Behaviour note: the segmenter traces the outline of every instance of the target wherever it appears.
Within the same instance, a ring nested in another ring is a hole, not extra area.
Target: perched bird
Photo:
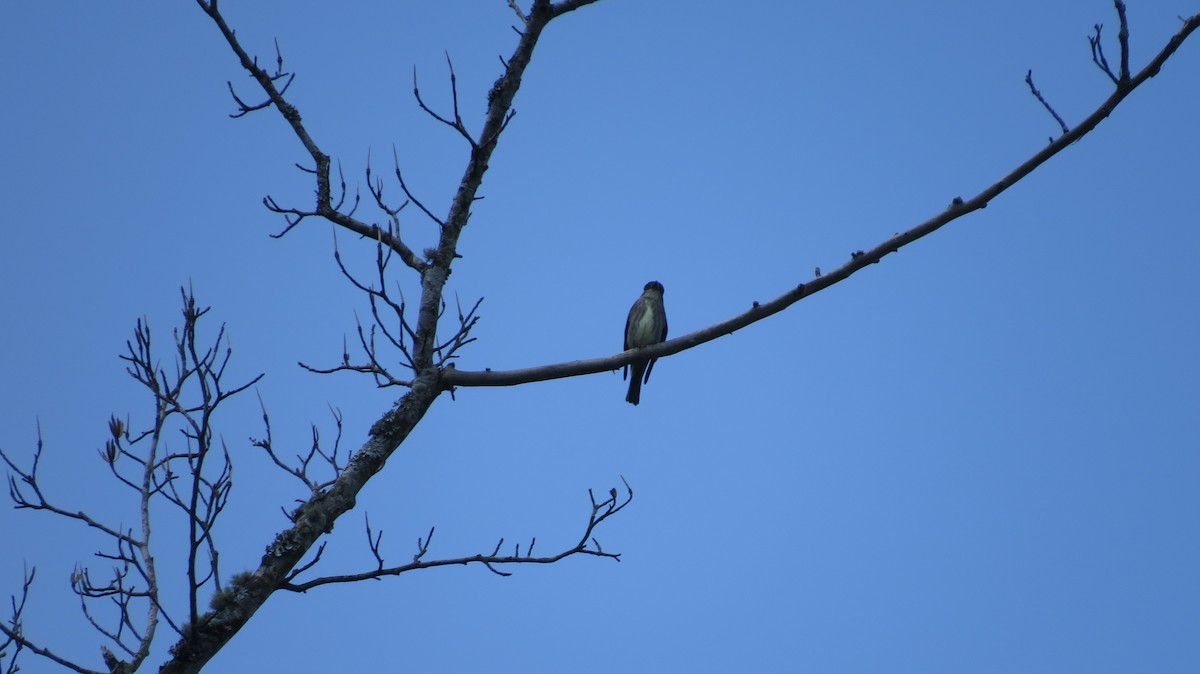
[[[664,287],[657,280],[646,283],[642,296],[632,306],[626,324],[624,336],[624,346],[625,350],[657,344],[666,340],[668,327],[663,300]],[[623,369],[623,378],[628,377],[630,366],[633,374],[625,401],[637,406],[640,400],[640,391],[642,384],[648,380],[656,359],[643,359],[634,361]]]

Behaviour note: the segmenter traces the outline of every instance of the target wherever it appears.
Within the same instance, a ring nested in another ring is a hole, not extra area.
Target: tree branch
[[[943,211],[911,229],[893,236],[867,251],[855,251],[849,260],[830,273],[798,285],[766,303],[753,302],[749,310],[716,324],[662,343],[601,358],[573,361],[509,371],[466,371],[448,367],[443,374],[440,384],[447,388],[462,386],[507,386],[595,373],[617,369],[638,359],[666,357],[719,338],[780,312],[802,299],[832,286],[963,216],[980,209],[1060,152],[1087,135],[1117,107],[1132,91],[1159,72],[1165,62],[1200,25],[1200,13],[1185,20],[1182,27],[1159,53],[1135,76],[1118,84],[1117,88],[1092,114],[977,195],[965,201],[957,197]]]
[[[331,407],[330,411],[336,424],[336,433],[332,451],[327,452],[321,448],[320,431],[314,423],[311,427],[312,443],[306,456],[297,455],[298,465],[292,466],[284,462],[274,449],[270,420],[265,405],[260,395],[259,401],[266,433],[265,439],[251,438],[251,444],[264,449],[273,462],[281,469],[300,480],[308,490],[310,498],[333,484],[345,467],[339,463],[338,455],[343,431],[342,415],[339,410]],[[332,478],[326,481],[318,482],[309,474],[310,465],[318,455],[328,465],[332,473]]]
[[[102,656],[111,673],[135,672],[148,657],[161,618],[180,634],[182,630],[160,603],[160,580],[152,542],[151,503],[157,495],[181,510],[189,522],[186,570],[189,613],[195,621],[199,591],[210,583],[220,591],[217,549],[213,537],[213,528],[226,503],[232,481],[230,458],[223,445],[217,457],[210,456],[214,435],[213,416],[221,403],[257,382],[261,375],[227,391],[221,383],[231,356],[222,326],[210,346],[202,347],[198,341],[197,323],[209,310],[198,306],[192,293],[181,288],[184,323],[174,334],[175,369],[172,375],[157,366],[161,355],[154,349],[150,325],[139,319],[133,340],[127,342],[127,372],[150,392],[154,404],[152,425],[143,432],[131,434],[126,423],[113,414],[108,423],[109,438],[99,455],[121,483],[136,490],[139,533],[106,525],[83,511],[72,511],[49,502],[38,483],[38,471],[43,445],[40,428],[32,466],[26,473],[0,451],[10,470],[10,495],[18,507],[42,510],[81,522],[106,534],[115,545],[115,551],[99,551],[96,556],[114,563],[108,581],[94,582],[88,568],[81,565],[71,574],[71,589],[78,596],[85,619],[129,660],[122,660],[106,645],[101,647]],[[104,627],[92,614],[88,602],[98,599],[117,607],[114,627]],[[165,435],[177,429],[187,444],[186,452],[169,452]],[[22,646],[64,665],[57,656],[24,640]],[[20,609],[14,605],[13,631],[24,639],[19,629]],[[128,478],[119,464],[132,466],[140,475]],[[145,619],[135,619],[134,610],[145,601]],[[67,665],[78,671],[89,671],[78,665]]]
[[[369,440],[357,451],[329,489],[313,497],[293,512],[293,526],[280,533],[268,547],[257,569],[243,575],[223,593],[223,601],[192,624],[189,634],[171,648],[173,659],[164,665],[160,674],[196,673],[246,624],[324,533],[330,531],[336,519],[354,507],[357,494],[406,438],[443,390],[439,380],[441,373],[434,362],[436,333],[444,286],[456,253],[457,243],[501,132],[510,118],[511,107],[542,30],[554,16],[588,3],[564,3],[556,10],[547,0],[536,0],[521,37],[503,75],[490,90],[485,121],[441,231],[437,247],[427,254],[428,261],[420,267],[422,291],[412,350],[415,375],[408,393],[372,426]],[[214,22],[241,62],[263,87],[315,160],[318,183],[318,213],[365,235],[329,210],[329,159],[315,145],[299,121],[299,114],[284,100],[246,54],[219,13],[215,1],[196,0]]]
[[[1059,125],[1063,134],[1069,133],[1070,129],[1062,118],[1046,100],[1034,84],[1032,77],[1032,71],[1031,69],[1027,71],[1025,80],[1031,92],[1035,97],[1052,116]],[[1049,140],[1053,143],[1053,137]]]
[[[533,557],[533,549],[537,539],[532,539],[526,553],[522,555],[518,543],[512,555],[500,555],[500,549],[505,541],[502,537],[491,554],[479,554],[463,557],[427,561],[423,559],[429,549],[434,530],[424,539],[418,539],[417,551],[411,563],[393,567],[385,567],[380,549],[381,531],[374,535],[367,520],[368,544],[377,562],[377,568],[366,572],[324,577],[301,583],[293,583],[291,578],[280,584],[280,589],[296,592],[304,592],[323,585],[354,582],[391,576],[419,569],[453,565],[481,564],[497,575],[510,576],[510,572],[497,570],[494,566],[516,564],[547,564],[554,563],[572,555],[583,554],[620,560],[620,554],[604,551],[594,537],[594,530],[608,518],[624,509],[632,501],[633,492],[627,481],[622,477],[627,496],[619,502],[616,488],[611,489],[608,498],[600,502],[596,501],[593,493],[590,489],[591,509],[588,521],[578,542],[573,546],[553,555]]]
[[[282,68],[283,59],[276,42],[278,68],[275,74],[267,73],[244,49],[218,9],[217,2],[210,0],[196,0],[201,9],[213,20],[245,70],[249,72],[266,94],[267,101],[250,107],[235,96],[240,108],[239,116],[273,105],[278,110],[314,161],[315,168],[305,170],[314,174],[317,182],[315,211],[304,211],[280,207],[268,196],[263,203],[273,211],[290,216],[287,227],[279,236],[285,234],[307,217],[320,216],[337,225],[366,237],[378,238],[400,255],[408,265],[419,271],[425,266],[400,239],[390,233],[382,233],[378,226],[366,224],[339,210],[341,203],[332,204],[331,171],[331,158],[321,150],[304,125],[300,113],[282,96],[293,79],[288,79],[283,88],[278,88],[275,83],[284,75]],[[345,195],[344,180],[342,186],[343,200]]]

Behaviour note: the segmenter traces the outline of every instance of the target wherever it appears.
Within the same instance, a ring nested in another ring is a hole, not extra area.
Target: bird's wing
[[[623,350],[629,350],[630,348],[629,337],[631,324],[637,311],[638,306],[636,302],[631,309],[626,322],[624,333],[624,343]]]

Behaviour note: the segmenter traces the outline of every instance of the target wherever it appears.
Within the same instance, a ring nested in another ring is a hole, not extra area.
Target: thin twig
[[[1041,93],[1035,86],[1032,77],[1032,70],[1028,70],[1025,80],[1031,92],[1043,106],[1053,117],[1060,126],[1063,134],[1069,133],[1070,129],[1062,118],[1046,100]]]
[[[616,487],[610,490],[608,498],[598,502],[590,489],[591,512],[581,536],[575,545],[552,555],[533,557],[533,549],[536,538],[532,540],[525,554],[521,554],[519,543],[515,545],[513,553],[509,555],[499,554],[505,539],[501,538],[490,554],[479,554],[456,558],[424,561],[424,557],[429,548],[434,530],[423,540],[418,538],[418,551],[411,563],[385,569],[379,543],[382,533],[374,536],[367,520],[368,544],[377,562],[377,568],[365,572],[317,578],[303,583],[293,583],[291,578],[279,585],[279,589],[297,592],[304,592],[323,585],[357,582],[396,575],[419,569],[453,565],[480,564],[493,573],[505,577],[513,575],[496,567],[501,565],[524,564],[549,564],[577,554],[608,558],[620,561],[621,554],[604,551],[593,533],[602,523],[625,508],[633,500],[633,490],[622,475],[626,496],[622,499]]]

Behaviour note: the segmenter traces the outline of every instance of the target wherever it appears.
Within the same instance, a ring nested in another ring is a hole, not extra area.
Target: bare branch
[[[597,502],[593,493],[590,489],[591,512],[581,536],[575,545],[552,555],[533,557],[533,550],[536,539],[532,539],[525,555],[520,553],[520,544],[516,545],[512,555],[499,554],[505,539],[500,539],[491,554],[478,554],[464,557],[424,561],[434,532],[432,527],[426,540],[418,539],[418,550],[411,563],[385,568],[380,546],[382,531],[374,536],[367,519],[367,534],[369,547],[377,563],[377,568],[361,573],[322,577],[302,583],[293,583],[294,576],[281,583],[278,588],[295,592],[304,592],[322,585],[356,582],[396,575],[419,569],[453,565],[480,564],[499,576],[511,576],[511,572],[499,570],[497,566],[519,564],[549,564],[577,554],[609,558],[620,562],[620,554],[604,551],[594,536],[596,528],[610,517],[624,509],[633,500],[633,491],[622,475],[626,496],[622,500],[616,488],[611,489],[607,499]]]
[[[1116,108],[1132,91],[1159,72],[1163,64],[1200,25],[1200,13],[1187,19],[1182,27],[1148,65],[1108,97],[1096,110],[1073,129],[1052,142],[971,199],[954,198],[946,209],[921,224],[891,237],[867,251],[858,251],[839,267],[806,283],[802,283],[766,303],[752,302],[749,310],[716,324],[658,344],[605,357],[506,371],[465,371],[456,369],[452,364],[443,371],[440,384],[446,388],[461,386],[507,386],[614,370],[641,358],[662,358],[719,338],[782,311],[802,299],[834,285],[911,243],[930,234],[958,218],[980,209],[1050,159],[1088,134]]]
[[[1118,34],[1118,39],[1121,53],[1120,70],[1120,83],[1126,83],[1130,80],[1129,59],[1129,34],[1125,3],[1121,0],[1114,0],[1115,8],[1118,14],[1120,26]]]
[[[393,155],[394,159],[395,173],[402,190],[406,196],[407,200],[413,203],[428,217],[444,229],[446,223],[431,212],[410,190],[405,181],[401,170],[397,152],[393,145]]]
[[[226,81],[231,95],[239,107],[239,112],[231,113],[229,117],[236,118],[241,117],[251,112],[268,107],[273,103],[271,97],[258,104],[250,105],[241,100],[236,93],[231,82]],[[273,83],[287,77],[287,80],[279,90],[280,95],[284,94],[294,80],[295,75],[283,72],[283,59],[277,39],[275,45],[277,57],[277,65],[275,73],[268,76]]]
[[[0,665],[7,656],[9,664],[3,669],[4,674],[14,674],[19,671],[18,660],[24,645],[18,638],[22,631],[22,618],[24,609],[28,599],[30,588],[36,576],[36,567],[32,568],[26,566],[23,571],[23,580],[20,600],[18,601],[16,595],[10,596],[11,611],[7,626],[0,622],[0,629],[5,636],[4,640],[0,641]],[[9,655],[7,649],[15,646],[13,653]]]
[[[269,546],[259,566],[236,583],[236,603],[213,607],[172,650],[174,658],[162,668],[163,673],[198,672],[231,637],[236,634],[308,554],[318,539],[331,529],[338,518],[355,506],[357,494],[415,427],[448,383],[452,370],[438,371],[436,330],[446,282],[457,254],[459,238],[468,221],[497,138],[512,114],[512,104],[542,31],[553,18],[587,4],[591,0],[565,0],[556,4],[546,0],[533,0],[521,37],[502,74],[489,92],[487,113],[455,195],[440,228],[437,244],[429,249],[421,273],[421,295],[416,311],[411,348],[414,377],[409,391],[370,429],[370,437],[353,457],[335,483],[297,509],[292,516],[293,526],[281,532]],[[1010,174],[1001,183],[968,202],[957,199],[945,213],[858,256],[839,269],[768,304],[756,307],[744,324],[724,324],[735,329],[780,310],[804,296],[823,289],[968,212],[980,208],[1021,177],[1091,129],[1145,77],[1151,76],[1195,28],[1191,20],[1154,62],[1109,100],[1100,114],[1064,136]],[[370,229],[357,230],[329,205],[329,159],[318,150],[300,124],[297,112],[277,98],[269,96],[313,156],[318,183],[316,212],[365,236]],[[196,0],[215,22],[248,71],[256,67],[245,55],[217,11],[216,1]],[[657,347],[659,356],[689,346],[676,340]],[[496,559],[462,558],[459,563],[479,562],[488,568],[501,562]],[[585,552],[609,557],[590,536]],[[273,84],[256,76],[265,91],[273,92]],[[600,510],[593,518],[600,522],[606,511]],[[619,356],[632,359],[649,352]]]
[[[446,119],[428,107],[421,97],[417,80],[417,73],[415,65],[413,71],[413,92],[419,107],[433,118],[455,130],[466,140],[473,150],[477,148],[477,144],[464,125],[459,110],[456,74],[448,52],[445,53],[448,66],[453,105],[453,120]]]
[[[27,473],[16,465],[1,448],[0,457],[8,466],[12,474],[9,475],[9,494],[17,509],[43,510],[59,516],[78,521],[107,535],[135,546],[141,542],[127,534],[103,524],[82,511],[73,511],[57,506],[47,500],[38,483],[37,471],[44,445],[39,423],[36,445],[31,468]],[[26,495],[25,489],[29,489],[30,495]]]
[[[372,181],[372,170],[370,164],[370,156],[368,156],[368,164],[366,170],[366,178],[369,190],[376,201],[377,207],[388,216],[389,220],[386,232],[376,226],[374,232],[377,242],[387,246],[398,254],[409,267],[419,272],[423,270],[426,265],[401,241],[399,213],[412,201],[407,198],[400,206],[392,208],[384,201],[384,185],[382,180]]]
[[[384,560],[380,548],[383,533],[380,529],[377,534],[373,535],[369,520],[369,515],[364,512],[364,517],[367,541],[373,556],[376,560],[378,569],[384,569]]]
[[[479,298],[468,312],[464,315],[460,301],[456,294],[457,317],[459,324],[459,328],[451,338],[435,349],[440,355],[438,362],[439,368],[456,357],[456,353],[459,348],[472,342],[476,339],[469,336],[471,329],[475,326],[479,319],[476,313],[484,298]]]
[[[10,467],[10,494],[19,508],[42,510],[81,522],[109,536],[115,549],[95,553],[98,558],[114,562],[108,579],[96,582],[88,568],[79,565],[71,577],[71,588],[79,597],[83,617],[128,660],[123,662],[106,644],[101,652],[111,672],[133,672],[146,660],[161,618],[180,634],[181,628],[160,603],[158,572],[152,546],[151,501],[158,496],[183,511],[188,522],[187,576],[191,623],[198,614],[197,594],[210,583],[219,590],[219,555],[213,536],[214,527],[227,502],[232,483],[232,465],[224,442],[215,454],[213,416],[221,403],[257,382],[261,375],[242,385],[226,389],[223,381],[231,356],[222,325],[212,342],[203,347],[198,339],[198,322],[210,309],[198,305],[191,291],[181,289],[183,324],[174,334],[174,372],[158,367],[159,358],[148,323],[138,320],[133,339],[126,343],[127,353],[119,356],[128,363],[127,372],[151,393],[154,420],[144,432],[132,433],[127,422],[112,414],[108,422],[108,439],[100,455],[118,482],[136,491],[139,531],[106,525],[85,512],[69,510],[51,502],[41,489],[37,472],[44,445],[40,431],[31,469],[26,473],[6,456],[2,457]],[[102,624],[91,612],[88,601],[99,600],[118,609],[114,623]],[[185,451],[168,451],[166,435],[177,431],[188,447]],[[135,616],[144,602],[145,618]]]
[[[424,557],[428,550],[432,540],[435,531],[435,527],[431,527],[429,532],[423,541],[419,536],[417,542],[418,552],[413,557],[414,562],[420,561]]]
[[[1039,90],[1035,87],[1032,77],[1032,70],[1028,70],[1025,80],[1031,92],[1043,106],[1053,117],[1060,126],[1063,134],[1069,133],[1070,130],[1059,114],[1054,109],[1045,99]]]
[[[20,671],[18,660],[22,650],[27,650],[70,670],[82,674],[101,674],[97,671],[85,668],[58,655],[49,649],[38,646],[24,636],[22,617],[36,573],[36,568],[26,568],[22,585],[21,596],[19,602],[14,594],[11,598],[11,613],[7,624],[0,622],[0,632],[5,638],[0,644],[0,663],[5,656],[9,658],[8,664],[5,668],[5,674],[15,674]],[[6,650],[11,647],[16,647],[10,656]]]
[[[321,448],[320,433],[319,429],[314,423],[311,427],[312,443],[307,454],[295,456],[299,463],[296,467],[285,463],[275,451],[273,441],[269,415],[260,394],[259,399],[266,435],[264,439],[250,438],[251,445],[264,449],[273,462],[281,469],[300,480],[308,490],[310,498],[318,494],[336,481],[344,467],[339,461],[338,456],[343,430],[342,415],[336,408],[330,407],[330,411],[334,419],[336,427],[336,434],[332,452],[326,452]],[[318,482],[309,474],[310,465],[316,457],[320,457],[325,464],[329,466],[332,476],[329,480]]]
[[[415,269],[420,270],[423,265],[412,252],[398,237],[377,235],[378,227],[354,219],[351,214],[356,210],[359,200],[356,192],[354,208],[348,214],[339,211],[345,199],[346,191],[345,181],[341,181],[342,194],[336,205],[332,201],[331,175],[331,158],[321,150],[304,125],[297,109],[285,100],[284,95],[294,77],[283,72],[283,57],[276,41],[277,67],[275,73],[267,73],[244,49],[218,9],[217,3],[210,0],[197,0],[197,4],[215,23],[242,66],[256,81],[268,97],[262,104],[248,105],[235,95],[240,110],[234,117],[273,105],[278,110],[314,161],[314,169],[301,168],[315,176],[317,183],[315,208],[310,211],[282,207],[269,196],[263,200],[268,209],[284,215],[288,226],[275,237],[283,236],[307,217],[320,216],[337,225],[363,235],[381,239]],[[286,76],[287,80],[282,87],[276,87],[277,82]]]
[[[1111,79],[1114,84],[1118,85],[1122,84],[1117,75],[1113,73],[1104,54],[1101,39],[1103,24],[1094,24],[1094,35],[1088,38],[1091,49],[1093,62]]]
[[[381,244],[376,246],[377,285],[363,283],[348,270],[342,260],[335,235],[334,244],[334,259],[343,275],[353,286],[368,296],[374,322],[368,332],[356,316],[356,326],[360,345],[369,360],[364,364],[351,363],[349,355],[344,347],[342,364],[328,368],[317,368],[301,362],[300,365],[311,372],[322,374],[344,371],[372,374],[378,387],[399,386],[410,386],[411,382],[397,379],[380,360],[375,343],[376,328],[402,356],[407,367],[415,369],[414,361],[406,340],[415,341],[415,332],[407,320],[405,304],[402,291],[398,291],[401,297],[399,303],[393,300],[387,290],[386,272],[391,253]],[[380,312],[385,309],[393,315],[386,321]],[[394,320],[394,328],[387,327]]]
[[[523,24],[528,22],[527,18],[516,2],[516,0],[508,0],[508,4],[510,8],[514,11],[519,19]]]
[[[573,11],[582,7],[596,2],[598,0],[566,0],[556,3],[551,3],[544,0],[535,0],[534,5],[535,11],[544,5],[549,5],[553,17],[561,16],[563,14]]]
[[[324,542],[319,546],[313,559],[307,563],[296,568],[288,575],[286,582],[289,582],[293,579],[316,565],[320,560],[326,547],[326,543]]]

